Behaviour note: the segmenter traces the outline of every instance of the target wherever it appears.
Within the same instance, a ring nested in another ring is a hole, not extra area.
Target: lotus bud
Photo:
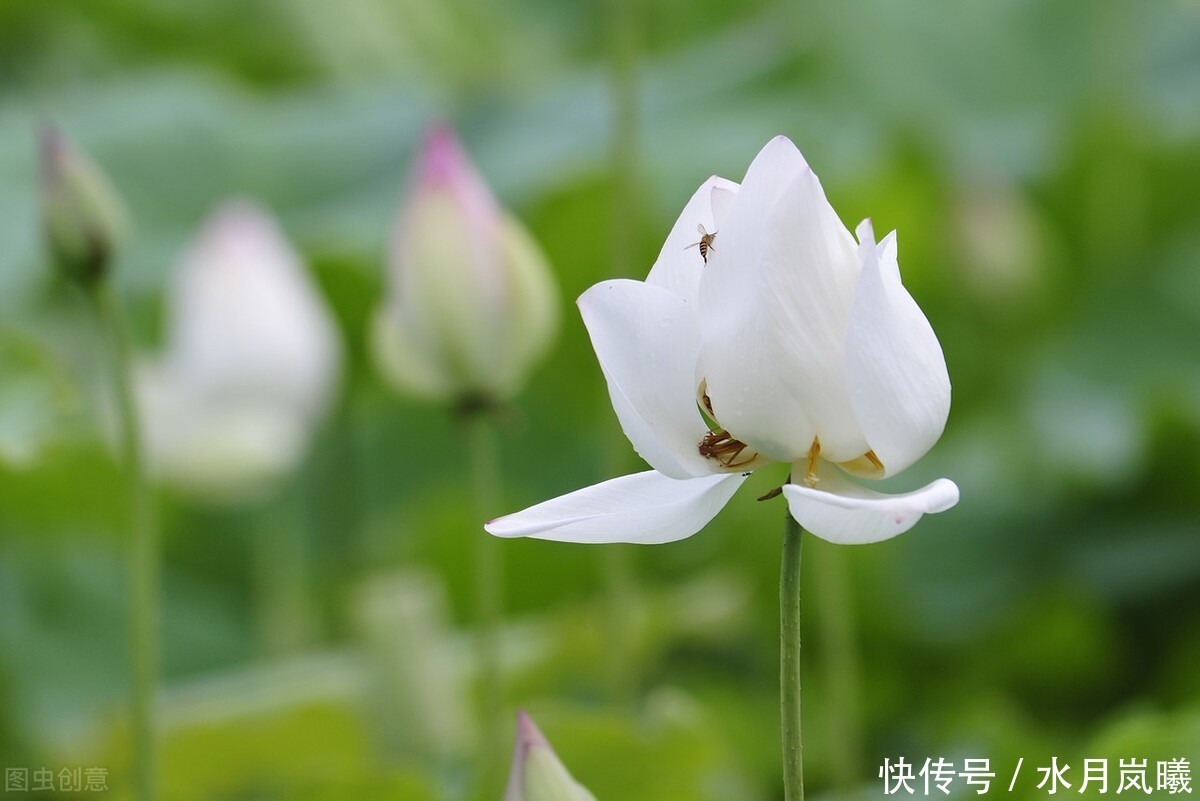
[[[463,404],[499,402],[518,392],[531,368],[549,347],[558,324],[557,290],[544,255],[523,226],[502,209],[448,127],[437,127],[428,132],[392,231],[387,260],[386,298],[373,319],[372,341],[376,360],[385,377],[398,389],[431,400]]]
[[[523,711],[518,713],[517,738],[510,777],[504,801],[597,801],[590,792],[575,781],[555,753],[549,743],[529,716]]]
[[[245,201],[223,204],[207,221],[175,266],[167,291],[166,340],[163,353],[138,371],[138,390],[150,461],[162,479],[185,490],[223,500],[259,494],[297,466],[336,389],[342,350],[334,320],[297,254],[269,213]]]
[[[85,154],[78,150],[55,128],[47,128],[40,133],[42,225],[52,260],[66,278],[89,285],[103,278],[108,271],[112,257],[127,224],[124,206],[106,177]]]

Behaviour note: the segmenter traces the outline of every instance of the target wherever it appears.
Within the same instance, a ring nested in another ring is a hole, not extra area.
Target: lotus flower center
[[[821,450],[820,442],[818,438],[814,438],[813,442],[807,455],[807,460],[804,480],[807,485],[814,488],[820,480],[817,474],[817,463]]]
[[[758,455],[750,450],[749,455],[743,456],[747,449],[746,445],[733,437],[722,428],[708,433],[699,443],[698,450],[702,457],[714,459],[727,468],[738,468],[750,464]]]
[[[698,452],[703,457],[716,460],[723,468],[734,469],[745,467],[758,460],[759,454],[731,434],[718,423],[709,397],[706,391],[706,381],[702,381],[697,393],[698,403],[702,416],[709,425],[709,431],[698,444]]]

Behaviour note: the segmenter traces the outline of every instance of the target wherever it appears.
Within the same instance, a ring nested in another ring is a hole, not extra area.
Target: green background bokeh
[[[449,118],[501,200],[528,224],[555,266],[565,311],[561,341],[503,420],[504,512],[639,467],[618,426],[572,298],[613,271],[622,252],[641,278],[687,197],[712,172],[737,180],[762,143],[782,132],[799,144],[848,226],[870,215],[879,234],[898,229],[904,280],[940,336],[955,392],[944,439],[892,486],[908,489],[947,475],[961,486],[961,504],[895,540],[862,549],[805,543],[805,747],[809,792],[834,794],[835,764],[850,737],[862,798],[882,797],[882,760],[990,757],[1000,794],[1023,757],[1014,798],[1040,798],[1034,767],[1093,758],[1200,761],[1200,112],[1200,6],[1183,0],[687,2],[565,3],[542,0],[143,1],[0,3],[0,766],[110,765],[111,797],[125,797],[123,479],[104,448],[97,379],[104,363],[85,304],[52,281],[37,235],[35,129],[52,118],[102,165],[127,199],[135,227],[117,276],[142,351],[160,341],[163,277],[201,218],[228,195],[252,195],[278,213],[336,311],[349,357],[339,402],[302,471],[264,503],[230,510],[164,492],[164,790],[176,799],[464,798],[478,735],[471,696],[472,547],[481,525],[472,509],[464,438],[451,415],[389,394],[363,351],[367,318],[381,294],[383,244],[423,127]],[[502,543],[508,570],[507,709],[529,708],[574,774],[603,801],[778,799],[777,583],[782,504],[752,501],[783,478],[768,470],[697,537],[668,546],[610,549],[521,540]],[[274,650],[260,612],[264,559],[254,544],[274,532],[299,543],[307,557],[300,643]],[[636,59],[636,172],[622,180],[614,152],[614,62]],[[856,656],[847,675],[828,659],[840,612]],[[832,708],[850,686],[858,711]],[[842,574],[850,590],[842,602],[828,577]]]

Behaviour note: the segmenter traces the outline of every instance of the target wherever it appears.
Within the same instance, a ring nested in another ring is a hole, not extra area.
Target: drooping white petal
[[[639,455],[660,472],[677,479],[712,473],[711,464],[698,454],[698,445],[708,431],[696,407],[695,367],[700,347],[699,323],[693,303],[662,288],[626,279],[598,283],[579,297],[578,304],[607,382],[612,402],[623,429]]]
[[[700,277],[705,264],[698,247],[701,236],[697,226],[701,226],[709,233],[717,232],[721,224],[721,218],[731,199],[738,190],[738,184],[713,175],[699,187],[685,206],[667,238],[645,282],[658,286],[684,298],[694,304],[698,303]],[[719,247],[720,236],[714,240],[714,248]]]
[[[492,521],[484,527],[491,534],[502,537],[525,537],[582,543],[627,543],[654,544],[674,541],[691,536],[707,524],[728,501],[746,478],[743,474],[712,475],[683,480],[672,479],[654,470],[606,481],[539,504],[522,511]]]
[[[884,466],[885,475],[893,475],[909,466],[929,450],[944,430],[950,406],[950,382],[941,347],[926,317],[900,281],[894,232],[876,247],[869,219],[859,226],[861,274],[852,305],[847,331],[846,371],[851,407],[871,448]]]
[[[792,515],[806,530],[823,539],[836,544],[868,544],[888,539],[905,532],[915,525],[924,514],[944,511],[954,506],[959,498],[959,489],[948,479],[939,479],[916,491],[895,495],[880,493],[854,483],[835,467],[822,462],[818,471],[819,481],[815,488],[802,484],[788,484],[782,487]]]
[[[704,345],[701,365],[717,419],[742,441],[773,458],[790,461],[806,453],[818,436],[823,454],[836,461],[855,458],[866,451],[866,442],[850,409],[845,384],[844,332],[859,268],[854,241],[829,204],[819,182],[795,146],[781,136],[768,144],[754,160],[737,195],[733,199],[710,259],[702,274],[700,292]]]

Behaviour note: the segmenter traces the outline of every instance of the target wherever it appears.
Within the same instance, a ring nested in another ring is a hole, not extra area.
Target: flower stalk
[[[638,129],[639,7],[637,0],[610,0],[610,85],[613,114],[611,165],[614,182],[612,217],[612,230],[627,232],[627,236],[615,237],[610,247],[612,274],[622,276],[634,275],[639,218]],[[601,556],[608,617],[608,674],[612,696],[619,703],[632,707],[636,697],[637,674],[630,621],[637,611],[637,579],[634,555],[628,547],[603,549]],[[605,470],[624,466],[627,452],[617,440],[610,440],[604,451]]]
[[[309,562],[301,488],[293,487],[284,492],[277,506],[256,517],[253,539],[260,637],[266,655],[277,657],[299,652],[312,637],[314,624],[314,612],[309,603],[310,593]]]
[[[861,718],[859,694],[860,678],[859,662],[856,647],[856,630],[852,586],[848,578],[847,551],[836,547],[822,547],[818,556],[818,569],[814,571],[814,589],[817,595],[817,615],[822,641],[822,665],[827,684],[828,738],[831,745],[832,772],[838,799],[851,799],[855,797],[860,767],[861,741]]]
[[[614,700],[627,708],[633,708],[637,697],[637,679],[636,646],[631,633],[636,629],[631,624],[637,613],[638,598],[636,565],[633,553],[628,545],[602,549],[603,573],[606,591],[608,660],[606,665],[610,682],[610,691]]]
[[[133,671],[131,693],[131,722],[135,797],[141,801],[153,801],[157,796],[157,754],[155,724],[155,697],[158,669],[158,628],[159,544],[133,391],[133,383],[126,325],[120,305],[108,281],[101,280],[92,285],[92,295],[109,342],[112,381],[118,416],[121,455],[125,463],[129,491],[130,519],[129,557],[131,620],[130,642]]]
[[[633,0],[610,0],[612,25],[611,54],[613,118],[613,139],[612,162],[614,177],[614,221],[619,231],[636,232],[638,188],[637,162],[639,29],[638,4]],[[620,236],[611,241],[612,260],[618,276],[631,275],[637,236]]]
[[[502,753],[492,745],[504,741],[500,714],[503,700],[503,673],[500,650],[504,579],[499,542],[493,537],[474,533],[475,578],[478,625],[477,647],[485,756],[486,776],[499,769]],[[474,411],[465,417],[473,493],[478,514],[485,517],[499,507],[501,497],[501,470],[496,428],[491,415],[485,411]]]
[[[790,513],[785,518],[780,587],[781,654],[780,659],[781,727],[785,801],[803,801],[803,754],[801,720],[801,691],[800,658],[801,654],[800,603],[801,554],[803,529]]]

